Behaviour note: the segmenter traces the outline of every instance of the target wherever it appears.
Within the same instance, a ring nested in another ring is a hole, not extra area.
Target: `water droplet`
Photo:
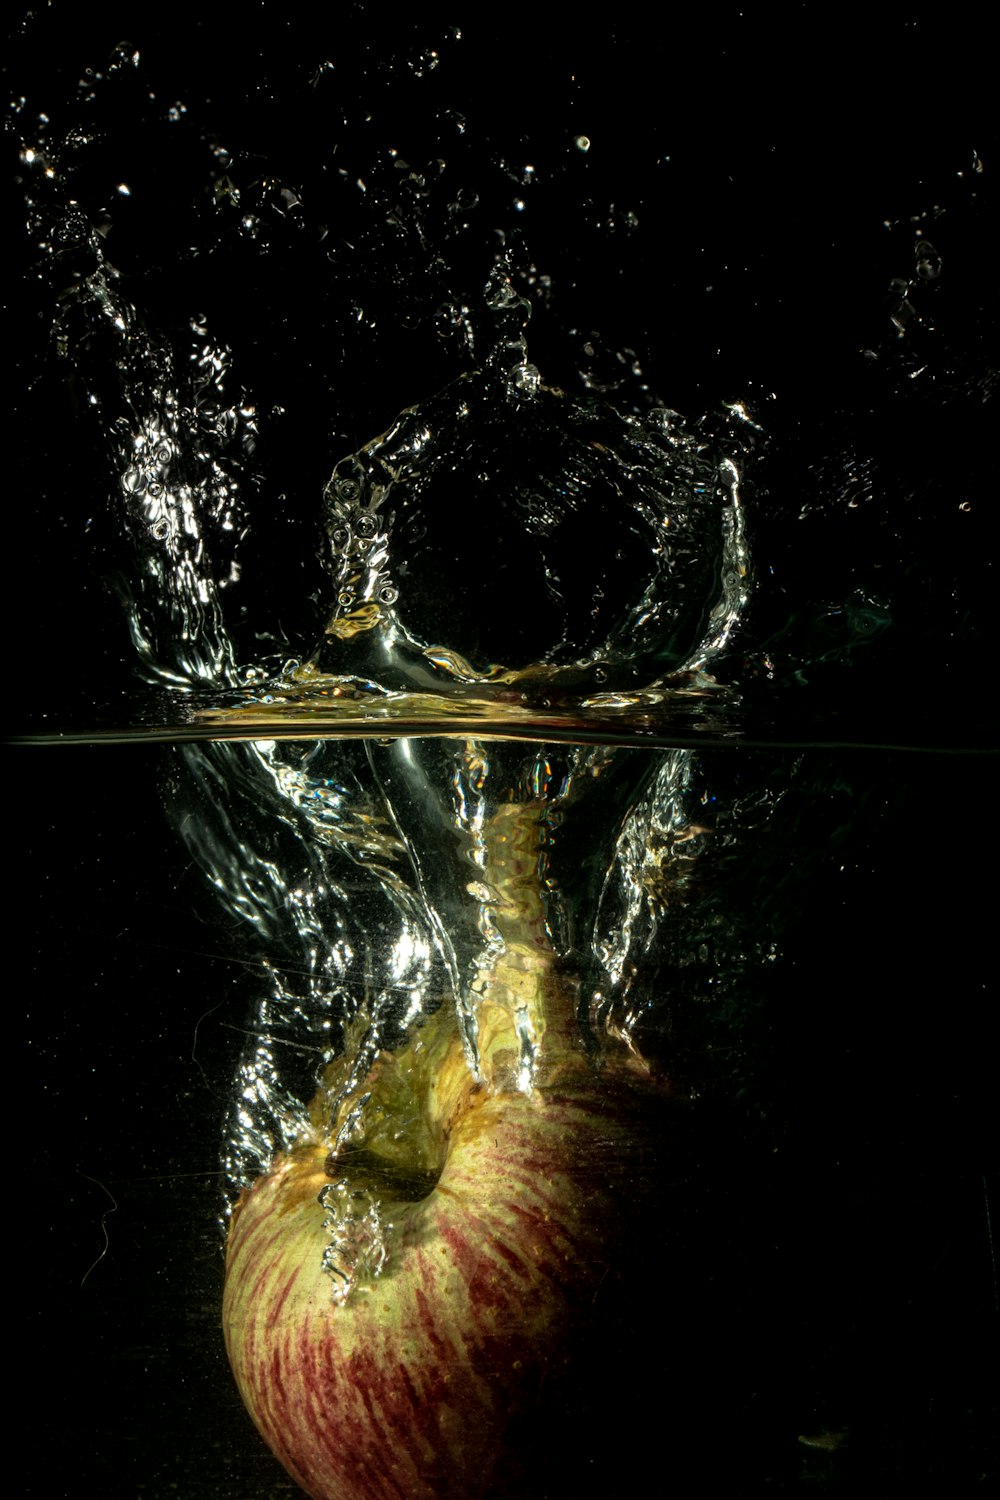
[[[138,67],[140,60],[139,50],[131,42],[121,41],[113,49],[109,61],[109,70],[114,71],[126,67]]]
[[[941,260],[934,246],[926,240],[917,241],[915,248],[916,274],[921,280],[928,281],[935,280],[940,276],[942,268]]]
[[[467,213],[476,208],[479,202],[479,195],[472,189],[462,187],[458,191],[451,209],[457,213]]]
[[[407,60],[410,69],[414,75],[419,78],[434,70],[438,65],[440,58],[438,52],[433,49],[426,49],[414,57]]]
[[[509,273],[505,268],[497,266],[491,274],[485,289],[485,297],[488,305],[495,310],[507,309],[515,306],[521,301],[511,282]]]

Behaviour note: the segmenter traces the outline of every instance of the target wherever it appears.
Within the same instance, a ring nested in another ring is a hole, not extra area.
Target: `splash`
[[[633,347],[567,311],[541,207],[557,182],[580,204],[599,142],[576,131],[529,162],[497,148],[470,166],[466,117],[444,108],[419,150],[371,136],[363,110],[345,101],[335,171],[307,172],[314,141],[264,170],[175,97],[152,99],[137,50],[126,46],[86,80],[67,119],[55,120],[23,99],[15,106],[34,271],[49,295],[50,348],[104,445],[96,512],[114,500],[108,571],[118,579],[131,646],[121,704],[79,731],[179,741],[190,790],[172,811],[186,845],[259,950],[266,980],[253,1016],[228,1133],[227,1171],[240,1184],[309,1129],[305,1103],[328,1060],[350,1050],[358,1063],[345,1097],[375,1056],[444,1004],[460,1015],[471,1069],[477,1068],[476,982],[503,961],[507,875],[483,832],[506,799],[539,805],[545,834],[532,864],[550,952],[578,975],[583,1032],[637,1039],[651,1001],[634,980],[650,950],[687,943],[682,915],[714,823],[693,745],[844,740],[834,694],[822,696],[821,724],[773,713],[774,692],[859,665],[877,704],[885,680],[867,663],[896,632],[900,609],[879,578],[885,547],[856,546],[851,578],[828,588],[769,543],[762,570],[759,532],[843,510],[873,523],[886,478],[870,454],[837,452],[761,502],[761,461],[775,409],[748,394],[701,415],[685,415],[656,391]],[[137,120],[185,164],[162,188],[102,156],[105,100],[140,97]],[[949,264],[921,229],[913,271],[894,292],[892,337],[922,380],[915,353]],[[601,236],[625,244],[641,219],[623,200],[594,209]],[[327,90],[344,72],[322,63],[311,77],[315,141],[328,140]],[[516,1076],[529,1088],[537,1042],[528,1008],[521,1016]],[[280,334],[289,298],[303,272],[316,293],[292,334]],[[155,209],[156,236],[135,229],[144,201]],[[555,237],[593,248],[579,221]],[[417,60],[401,71],[419,82],[438,69]],[[414,338],[405,361],[386,329]],[[874,712],[854,737],[876,744]],[[379,740],[418,734],[407,752]],[[762,606],[761,576],[781,579]],[[260,291],[250,316],[239,287]],[[152,696],[136,695],[133,665]]]

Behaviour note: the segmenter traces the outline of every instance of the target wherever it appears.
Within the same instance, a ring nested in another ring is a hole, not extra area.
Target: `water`
[[[73,1307],[89,1367],[79,1441],[107,1493],[203,1484],[212,1494],[284,1493],[243,1422],[215,1344],[217,1204],[295,1134],[325,1058],[394,1041],[436,1004],[468,1005],[468,980],[495,943],[497,897],[481,829],[510,797],[543,807],[549,838],[538,866],[551,944],[581,979],[580,1025],[597,1047],[622,1034],[669,1069],[696,1122],[668,1174],[664,1272],[693,1396],[686,1457],[738,1487],[938,1472],[950,1482],[984,1465],[981,1332],[995,1318],[983,1169],[985,892],[973,875],[989,747],[987,435],[996,356],[981,229],[991,177],[963,126],[891,150],[794,141],[784,125],[741,166],[726,142],[746,70],[724,52],[705,98],[732,100],[691,139],[678,96],[661,119],[630,82],[628,121],[602,100],[605,59],[575,39],[577,83],[520,49],[520,91],[483,95],[482,39],[420,32],[372,52],[359,16],[328,39],[294,26],[259,71],[179,56],[164,29],[121,48],[69,27],[56,56],[32,23],[13,114],[25,215],[25,502],[12,520],[27,572],[41,583],[29,658],[7,694],[17,735],[78,748],[19,752],[36,795],[24,804],[27,910],[40,935],[32,976],[38,1095],[53,1100],[39,1161],[59,1178],[52,1285]],[[180,1441],[200,1407],[228,1437]],[[630,38],[627,66],[648,79],[658,53]],[[170,749],[96,749],[100,741],[168,740]],[[798,191],[796,234],[784,223],[789,180]],[[159,833],[163,797],[176,838]],[[147,1435],[159,1399],[164,1435]]]

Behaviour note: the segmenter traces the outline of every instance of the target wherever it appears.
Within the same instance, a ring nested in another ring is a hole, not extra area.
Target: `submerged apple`
[[[498,810],[488,834],[491,917],[502,939],[498,958],[475,983],[476,1058],[473,1067],[452,1006],[442,1006],[399,1054],[381,1054],[362,1081],[346,1089],[346,1064],[331,1066],[312,1107],[313,1132],[244,1194],[233,1215],[227,1252],[224,1325],[230,1361],[247,1407],[267,1443],[303,1489],[317,1500],[409,1500],[561,1494],[538,1474],[562,1472],[562,1448],[586,1454],[612,1437],[594,1430],[608,1416],[625,1374],[608,1363],[644,1332],[642,1303],[631,1285],[647,1151],[659,1128],[662,1091],[633,1053],[594,1061],[576,1039],[577,986],[559,968],[546,937],[537,880],[537,823],[514,805]]]

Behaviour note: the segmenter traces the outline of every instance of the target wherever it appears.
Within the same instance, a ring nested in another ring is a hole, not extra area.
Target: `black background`
[[[286,6],[214,11],[201,20],[59,5],[34,10],[16,37],[7,87],[71,121],[78,77],[128,35],[157,87],[188,99],[191,153],[208,130],[285,178],[308,181],[330,144],[316,117],[331,101],[309,82],[336,48],[352,147],[361,156],[366,104],[382,137],[417,156],[442,106],[469,117],[470,169],[526,146],[542,165],[577,131],[590,135],[587,219],[576,178],[549,193],[529,233],[560,276],[557,316],[540,320],[532,357],[557,377],[578,326],[635,349],[664,400],[686,412],[738,397],[766,403],[774,441],[756,553],[787,574],[812,565],[816,598],[850,591],[871,538],[919,559],[916,576],[948,579],[929,598],[922,662],[909,668],[958,742],[982,743],[989,709],[975,674],[990,661],[983,627],[956,644],[955,618],[985,622],[988,573],[984,304],[995,240],[966,186],[975,150],[991,171],[981,35],[960,7],[931,16],[894,7],[876,14],[806,5],[780,17],[747,11],[588,24],[577,11],[495,15],[471,28],[425,80],[406,63],[445,33],[424,20],[395,29],[381,11],[349,6],[321,25]],[[992,757],[771,752],[719,767],[719,779],[794,785],[782,824],[730,882],[735,911],[774,927],[782,955],[771,972],[751,974],[741,1038],[756,1067],[695,1116],[662,1205],[663,1276],[636,1295],[674,1299],[677,1340],[669,1350],[636,1348],[634,1377],[663,1381],[663,1429],[634,1435],[680,1494],[715,1479],[732,1494],[809,1487],[869,1492],[930,1479],[953,1494],[982,1485],[990,1468],[998,1307],[990,1223],[989,870],[996,837]],[[296,1492],[258,1442],[228,1376],[220,1333],[219,1141],[231,1071],[256,980],[239,935],[219,930],[207,894],[168,833],[159,802],[173,770],[169,748],[8,748],[11,997],[28,1015],[28,1067],[12,1081],[10,1168],[17,1178],[10,1286],[28,1317],[23,1365],[31,1494],[262,1496]],[[183,254],[192,213],[180,168],[121,226],[114,254],[138,298],[166,321],[206,299],[261,406],[287,412],[262,433],[260,467],[312,502],[333,460],[450,372],[415,314],[357,354],[338,312],[345,288],[317,262],[293,282],[260,274],[257,260],[206,268]],[[15,195],[12,231],[25,272],[13,305],[24,465],[17,568],[32,593],[15,592],[8,626],[11,726],[17,732],[20,696],[127,681],[130,662],[111,603],[86,574],[80,510],[106,502],[101,453],[44,353],[51,316]],[[912,270],[912,216],[947,208],[932,236],[956,275],[931,396],[909,399],[909,345],[876,388],[858,351],[891,348],[885,288]],[[919,503],[852,534],[841,510],[805,540],[782,531],[821,460],[855,442],[859,429],[885,446]],[[142,177],[126,110],[105,148],[115,175]],[[635,209],[636,234],[601,229],[612,200]],[[958,497],[971,499],[973,533],[958,531]],[[891,423],[891,440],[863,426],[872,409]]]

